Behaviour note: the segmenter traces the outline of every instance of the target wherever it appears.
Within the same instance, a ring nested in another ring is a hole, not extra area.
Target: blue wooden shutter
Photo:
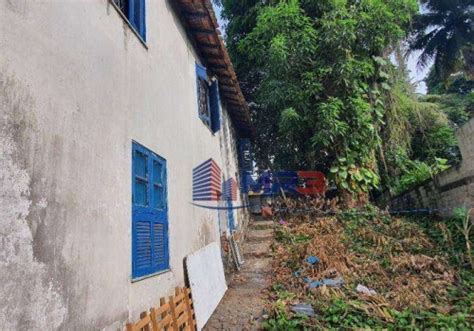
[[[133,155],[132,164],[132,256],[132,275],[134,278],[143,276],[153,272],[152,253],[152,220],[148,217],[147,212],[150,202],[150,178],[149,155],[146,149],[139,145],[134,143],[132,150]]]
[[[152,274],[169,268],[168,218],[167,195],[166,160],[165,160],[139,144],[133,142],[132,151],[133,155],[132,164],[132,278],[137,278]]]
[[[135,214],[134,217],[132,239],[132,274],[133,278],[141,277],[155,272],[153,267],[152,244],[152,222],[147,218],[145,214]]]
[[[210,87],[210,102],[211,124],[211,129],[213,133],[215,133],[220,130],[221,123],[220,116],[220,99],[219,94],[218,81],[216,80],[215,79]]]
[[[140,22],[140,30],[139,32],[142,37],[143,40],[146,41],[146,24],[145,5],[145,0],[140,0],[140,18],[139,16]]]
[[[146,37],[145,14],[145,0],[129,0],[128,7],[128,12],[127,14],[128,20],[144,41],[146,41]]]
[[[138,15],[137,15],[139,11],[139,0],[129,0],[128,3],[128,10],[127,17],[129,21],[136,31],[139,32],[139,24]]]
[[[196,74],[198,78],[203,80],[207,80],[207,71],[206,67],[200,65],[196,63]]]
[[[153,185],[152,194],[152,198],[153,227],[152,231],[153,243],[153,265],[156,271],[162,271],[169,268],[168,229],[167,189],[166,160],[152,153],[152,178],[151,180]]]

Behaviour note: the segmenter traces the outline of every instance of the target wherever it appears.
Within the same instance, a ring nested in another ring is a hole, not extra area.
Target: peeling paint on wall
[[[0,330],[7,330],[22,329],[29,330],[54,330],[60,327],[66,314],[66,310],[59,294],[53,286],[52,280],[47,278],[46,265],[36,260],[33,254],[33,241],[32,234],[27,222],[27,218],[32,204],[30,197],[30,177],[18,159],[18,141],[20,134],[16,131],[21,130],[16,122],[11,118],[22,108],[17,106],[21,100],[22,96],[13,80],[0,76],[0,285]],[[47,201],[43,198],[36,207],[43,208],[47,206]]]

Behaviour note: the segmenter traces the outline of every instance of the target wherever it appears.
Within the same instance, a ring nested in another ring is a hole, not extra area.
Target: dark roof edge
[[[226,47],[220,33],[218,22],[210,0],[171,0],[187,31],[201,58],[207,67],[218,79],[220,88],[222,101],[224,102],[234,124],[238,130],[240,135],[244,137],[252,137],[255,133],[251,123],[249,107],[243,95],[232,63]]]

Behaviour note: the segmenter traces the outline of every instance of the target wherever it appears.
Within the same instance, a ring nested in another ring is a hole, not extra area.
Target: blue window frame
[[[167,177],[166,160],[134,141],[132,144],[132,278],[135,279],[169,269],[169,249],[168,226],[167,185]]]
[[[125,16],[131,25],[144,41],[146,41],[146,35],[145,12],[145,0],[113,0],[113,1]]]
[[[196,63],[197,88],[198,108],[199,117],[210,130],[214,133],[218,132],[220,129],[220,102],[218,82],[216,79],[209,79],[206,68]]]

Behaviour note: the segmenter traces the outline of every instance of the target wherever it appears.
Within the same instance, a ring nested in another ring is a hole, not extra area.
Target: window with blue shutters
[[[145,0],[112,0],[113,2],[126,18],[137,34],[141,37],[143,41],[146,41],[146,35],[145,12]]]
[[[218,132],[220,129],[220,102],[218,82],[215,78],[211,80],[208,76],[206,68],[196,63],[197,88],[198,110],[199,117],[208,128],[214,133]]]
[[[133,142],[132,147],[132,278],[135,279],[169,269],[168,217],[167,194],[167,179],[166,160],[141,145],[137,143]]]

